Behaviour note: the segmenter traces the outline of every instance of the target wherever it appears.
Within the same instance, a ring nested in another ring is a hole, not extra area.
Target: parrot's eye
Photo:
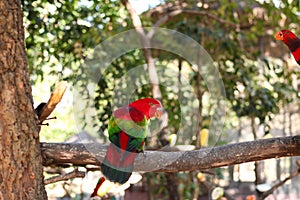
[[[151,107],[155,105],[151,102],[149,102],[149,104]]]
[[[283,36],[282,32],[280,32],[279,35],[281,38]]]
[[[285,31],[284,34],[289,34],[290,32],[289,31]]]

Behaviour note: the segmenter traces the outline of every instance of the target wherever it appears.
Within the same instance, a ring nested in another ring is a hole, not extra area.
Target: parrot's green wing
[[[119,133],[122,129],[127,134],[135,138],[146,138],[148,133],[148,121],[145,115],[137,110],[128,106],[125,106],[115,111],[111,117],[108,126],[108,132],[110,136]]]
[[[133,121],[129,121],[121,119],[115,118],[115,122],[117,125],[118,126],[129,135],[135,138],[146,138],[148,133],[148,126],[146,118],[141,122],[137,123],[136,123]]]

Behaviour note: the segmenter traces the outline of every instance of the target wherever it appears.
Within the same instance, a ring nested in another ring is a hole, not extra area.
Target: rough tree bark
[[[48,199],[44,187],[43,178],[42,159],[40,151],[38,121],[34,114],[32,97],[24,43],[24,38],[23,17],[21,7],[21,1],[17,0],[1,0],[0,3],[0,199],[19,200]]]

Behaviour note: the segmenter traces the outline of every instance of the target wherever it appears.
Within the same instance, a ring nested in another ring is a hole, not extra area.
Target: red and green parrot
[[[146,98],[138,100],[132,102],[127,105],[115,110],[110,118],[108,125],[108,132],[110,143],[105,157],[101,167],[101,171],[104,176],[98,182],[91,197],[98,196],[102,196],[108,189],[99,189],[105,186],[106,181],[123,184],[127,182],[133,171],[133,165],[136,154],[142,152],[148,132],[149,119],[154,117],[159,118],[162,114],[162,105],[158,100],[151,98]]]
[[[284,42],[285,44],[289,49],[297,63],[300,65],[300,39],[292,32],[288,30],[282,30],[278,32],[275,35],[276,40],[280,40]]]

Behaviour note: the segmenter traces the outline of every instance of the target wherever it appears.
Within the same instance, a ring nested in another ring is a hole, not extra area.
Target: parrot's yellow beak
[[[275,35],[275,39],[278,40],[283,40],[283,35],[281,31],[277,32]]]

